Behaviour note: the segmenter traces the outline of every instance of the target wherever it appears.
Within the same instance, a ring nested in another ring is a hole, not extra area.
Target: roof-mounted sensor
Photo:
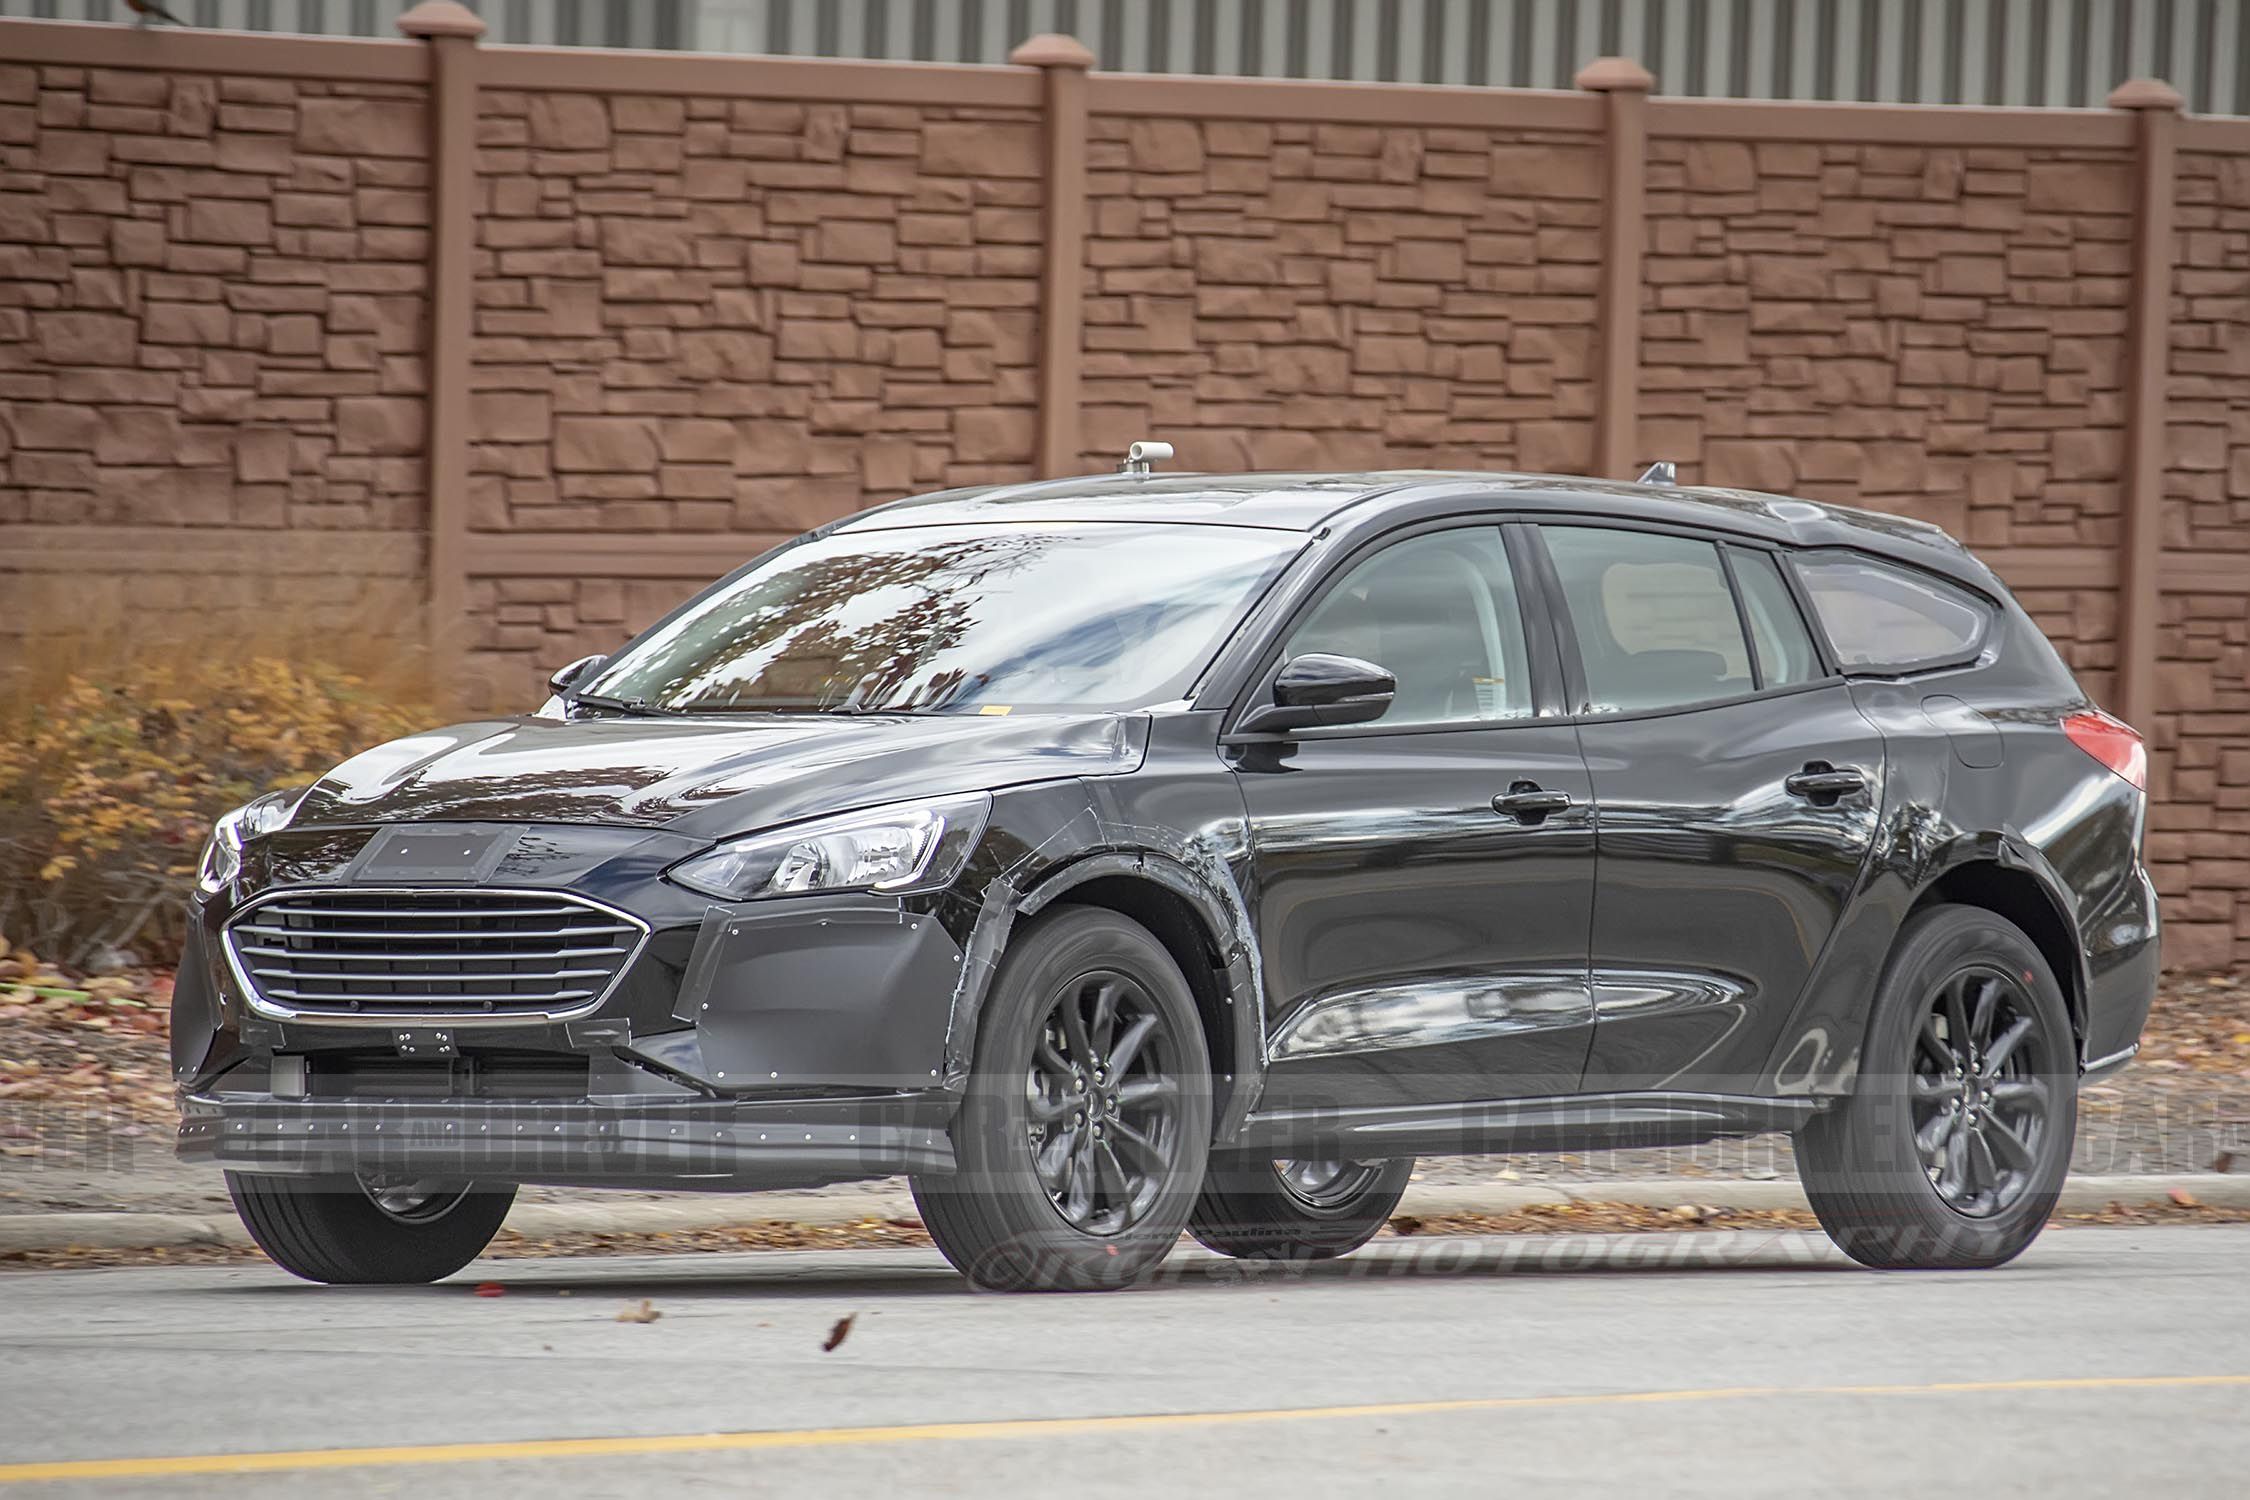
[[[1176,449],[1169,443],[1153,441],[1136,441],[1129,446],[1125,461],[1120,465],[1119,473],[1145,475],[1152,472],[1155,463],[1172,459]]]

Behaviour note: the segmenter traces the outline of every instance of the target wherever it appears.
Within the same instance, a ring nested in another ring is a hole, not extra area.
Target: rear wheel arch
[[[1999,1265],[2022,1251],[2046,1221],[2068,1169],[2075,1121],[2076,1058],[2061,988],[2037,943],[2007,916],[1970,902],[1935,900],[1908,919],[1874,997],[1865,1062],[1852,1092],[1801,1124],[1796,1133],[1799,1176],[1825,1230],[1852,1258],[1877,1267],[1955,1269]]]
[[[2066,907],[2048,883],[2026,865],[1997,858],[1974,858],[1955,864],[1924,886],[1907,915],[1907,921],[1924,911],[1945,904],[1979,908],[2004,918],[2023,932],[2046,959],[2063,993],[2075,1041],[2082,1047],[2086,1032],[2087,988],[2074,931]]]

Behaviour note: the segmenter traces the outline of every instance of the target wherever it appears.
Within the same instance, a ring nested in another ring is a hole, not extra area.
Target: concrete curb
[[[505,1227],[530,1239],[577,1233],[636,1234],[723,1228],[766,1222],[832,1226],[916,1216],[911,1197],[899,1189],[850,1192],[715,1195],[703,1200],[518,1204]],[[1663,1208],[1691,1205],[1723,1209],[1803,1209],[1808,1205],[1794,1180],[1659,1179],[1568,1183],[1429,1184],[1409,1187],[1398,1212],[1425,1217],[1465,1213],[1504,1214],[1535,1205],[1574,1202],[1628,1203]],[[233,1215],[91,1212],[0,1216],[0,1253],[70,1249],[148,1249],[249,1244],[249,1238]],[[2171,1176],[2090,1176],[2070,1179],[2059,1204],[2066,1211],[2096,1210],[2111,1204],[2131,1206],[2164,1202],[2176,1189],[2211,1207],[2250,1208],[2250,1175],[2186,1174]]]

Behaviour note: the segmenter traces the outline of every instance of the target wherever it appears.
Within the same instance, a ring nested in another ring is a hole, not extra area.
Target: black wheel
[[[292,1177],[228,1171],[225,1180],[239,1216],[259,1247],[280,1267],[307,1280],[335,1284],[418,1284],[440,1280],[474,1261],[498,1231],[516,1195],[513,1185],[480,1185],[447,1180],[362,1177]]]
[[[978,1034],[975,1074],[952,1128],[957,1170],[951,1177],[917,1176],[911,1182],[925,1225],[948,1260],[978,1285],[1005,1290],[1098,1290],[1126,1286],[1163,1259],[1185,1224],[1203,1173],[1210,1132],[1210,1083],[1206,1049],[1192,994],[1164,947],[1140,925],[1107,910],[1065,907],[1041,919],[1011,943],[986,1003]]]
[[[1208,1249],[1239,1258],[1302,1260],[1330,1258],[1348,1253],[1369,1241],[1391,1216],[1410,1178],[1415,1159],[1355,1161],[1335,1159],[1276,1159],[1231,1155],[1214,1156],[1190,1223],[1191,1234]]]
[[[1905,927],[1879,989],[1855,1093],[1799,1130],[1798,1158],[1805,1191],[1825,1230],[1849,1255],[1867,1265],[1888,1268],[1979,1268],[2006,1263],[2031,1243],[2051,1213],[2067,1171],[2076,1124],[2076,1049],[2062,992],[2042,954],[2013,923],[1982,909],[1947,906],[1920,915]]]

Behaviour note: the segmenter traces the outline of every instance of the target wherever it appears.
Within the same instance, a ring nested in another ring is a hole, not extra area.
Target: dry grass
[[[44,961],[99,968],[171,959],[179,941],[177,917],[197,855],[214,817],[268,789],[302,785],[361,750],[437,720],[428,655],[394,636],[399,622],[325,612],[276,610],[218,623],[196,616],[89,618],[70,633],[47,637],[0,672],[0,957],[11,943],[30,952],[16,961],[30,969]]]
[[[28,707],[59,698],[73,678],[99,680],[135,666],[185,671],[215,662],[245,662],[262,658],[321,664],[352,675],[386,701],[454,708],[436,680],[433,657],[420,638],[418,618],[388,599],[354,604],[287,603],[215,613],[187,610],[136,612],[98,606],[68,630],[41,634],[13,652],[0,647],[0,740],[19,729]]]

